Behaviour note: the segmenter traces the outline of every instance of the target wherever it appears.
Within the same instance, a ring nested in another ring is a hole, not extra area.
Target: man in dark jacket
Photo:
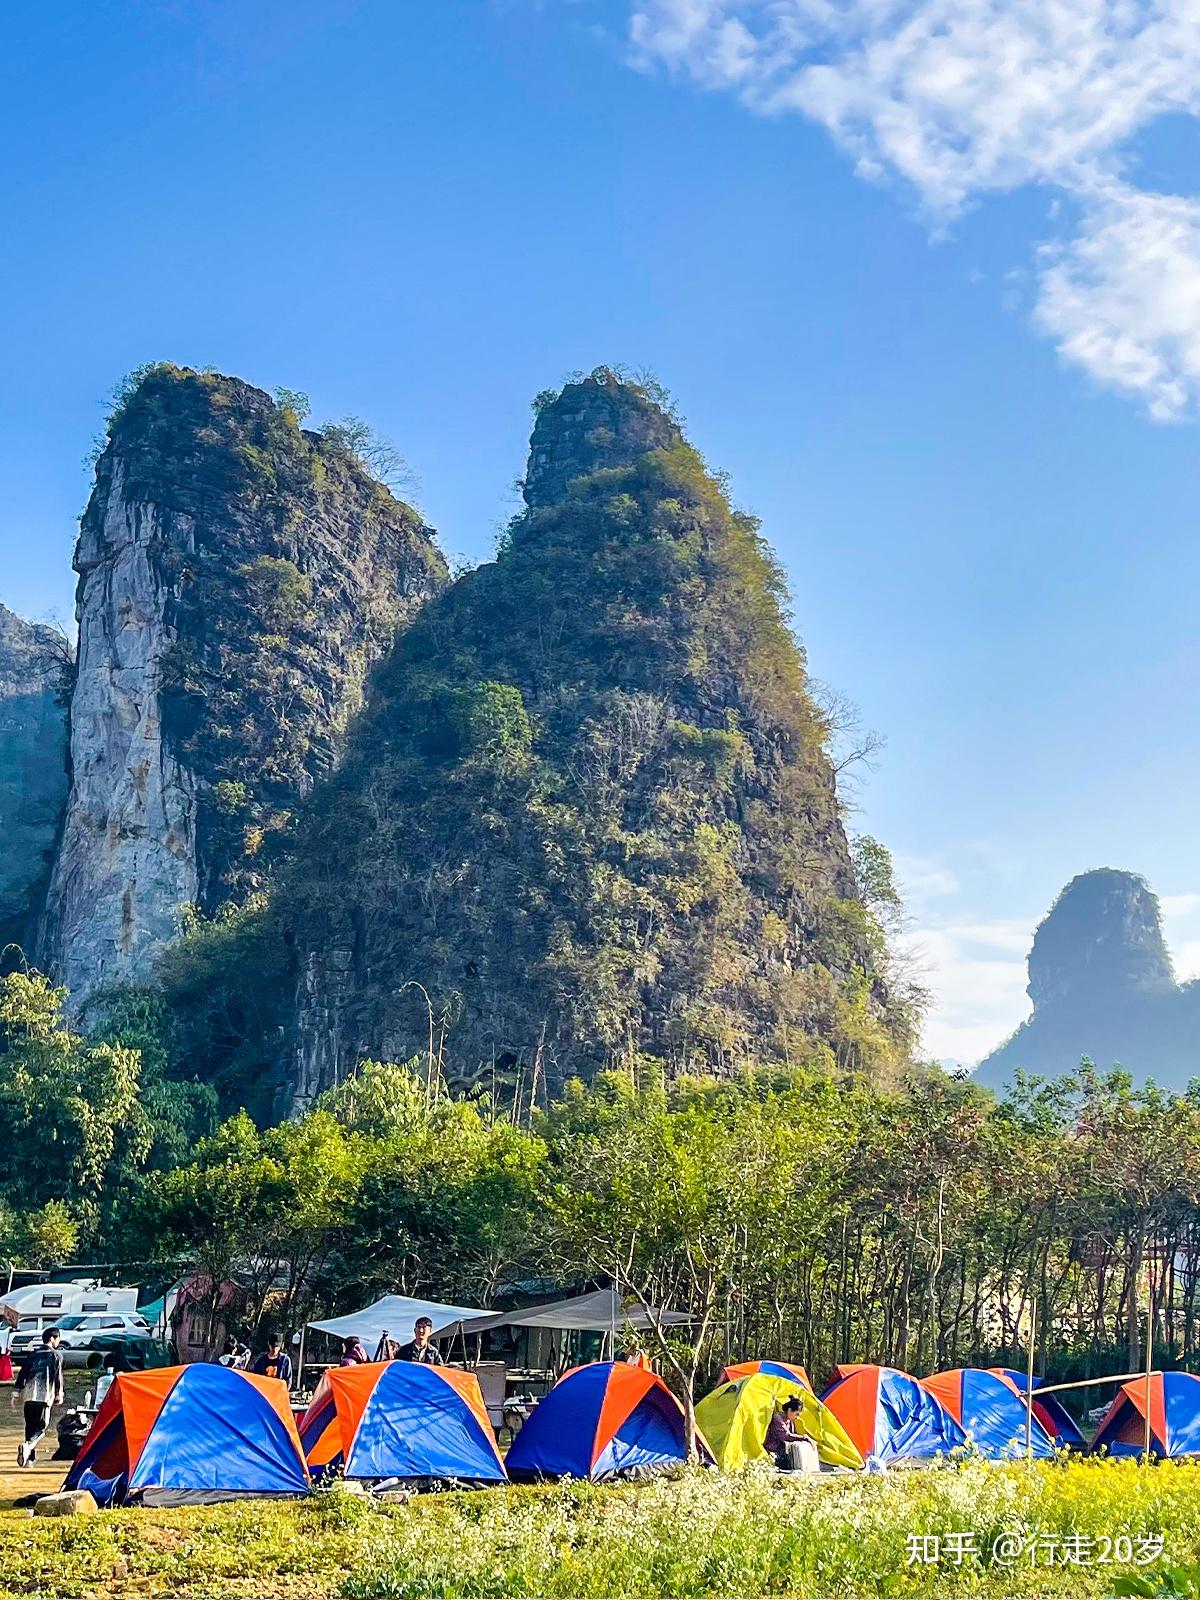
[[[413,1340],[399,1348],[397,1355],[398,1359],[408,1361],[439,1366],[444,1365],[443,1357],[432,1342],[432,1320],[425,1315],[416,1320]]]
[[[17,1448],[18,1465],[25,1467],[36,1459],[36,1448],[48,1428],[52,1406],[63,1404],[64,1394],[63,1358],[59,1350],[60,1333],[56,1327],[43,1331],[41,1347],[33,1351],[22,1363],[13,1390],[10,1403],[15,1407],[19,1395],[24,1403],[24,1440]]]

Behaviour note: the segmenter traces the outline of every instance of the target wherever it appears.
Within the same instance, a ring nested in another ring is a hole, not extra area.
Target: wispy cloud
[[[798,113],[826,127],[869,178],[897,177],[910,186],[933,225],[943,227],[980,196],[1038,184],[1071,197],[1076,231],[1039,245],[1036,321],[1065,357],[1104,385],[1140,399],[1157,421],[1181,418],[1200,404],[1200,205],[1185,197],[1152,193],[1129,181],[1127,155],[1132,136],[1165,113],[1200,114],[1200,0],[633,0],[629,37],[634,65],[682,73],[707,89],[727,91],[760,115]]]

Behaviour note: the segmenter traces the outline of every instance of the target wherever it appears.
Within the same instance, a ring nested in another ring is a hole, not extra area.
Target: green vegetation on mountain
[[[317,791],[279,914],[293,931],[314,994],[299,1018],[300,1034],[337,1036],[325,1054],[325,1082],[352,1066],[354,1052],[408,1056],[424,1046],[431,1022],[455,1078],[521,1077],[529,1093],[644,1053],[680,1069],[729,1070],[754,1057],[887,1074],[910,1047],[912,1014],[887,982],[886,941],[856,882],[826,748],[827,729],[807,687],[803,653],[790,632],[783,575],[752,518],[732,507],[726,490],[647,390],[602,370],[539,402],[522,511],[507,528],[495,561],[462,577],[422,610],[381,666],[341,770]]]

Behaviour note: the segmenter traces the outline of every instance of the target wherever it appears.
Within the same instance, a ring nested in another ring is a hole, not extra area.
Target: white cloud
[[[1077,200],[1078,230],[1041,250],[1037,322],[1067,358],[1107,386],[1141,399],[1156,420],[1177,419],[1200,401],[1200,206],[1189,199],[1140,191],[1123,177],[1130,137],[1166,112],[1200,115],[1200,0],[634,0],[630,35],[635,65],[684,73],[705,88],[730,92],[761,115],[797,112],[825,126],[854,157],[863,176],[896,175],[913,187],[928,215],[941,226],[983,194],[1037,183]]]
[[[1188,917],[1200,909],[1200,893],[1183,893],[1174,895],[1163,895],[1159,897],[1159,905],[1164,919],[1171,919]]]
[[[984,921],[965,919],[919,926],[912,939],[913,947],[919,954],[933,998],[923,1031],[924,1051],[934,1059],[952,1059],[971,1066],[1001,1043],[1028,1014],[1031,1007],[1025,992],[1026,976],[1025,959],[1033,935],[1033,923],[1015,919]]]
[[[1037,323],[1055,339],[1061,352],[1107,386],[1144,400],[1153,418],[1166,422],[1185,415],[1200,395],[1200,202],[1172,196],[1150,194],[1113,182],[1087,204],[1080,233],[1064,245],[1042,246]]]

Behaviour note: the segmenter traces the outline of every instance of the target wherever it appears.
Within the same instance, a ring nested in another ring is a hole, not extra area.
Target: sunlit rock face
[[[79,640],[77,672],[70,708],[70,791],[41,929],[39,957],[78,1008],[108,984],[148,981],[163,945],[177,934],[185,907],[210,913],[263,891],[291,836],[296,810],[318,781],[336,766],[370,666],[409,614],[443,581],[444,566],[420,517],[375,481],[341,440],[302,430],[295,413],[241,380],[167,366],[152,367],[121,402],[99,461],[75,554]]]
[[[1028,959],[1028,990],[1034,1014],[977,1068],[978,1080],[997,1087],[1010,1084],[1017,1069],[1051,1077],[1072,1072],[1086,1056],[1102,1069],[1119,1064],[1141,1079],[1181,1088],[1200,1073],[1200,984],[1177,984],[1163,932],[1158,900],[1143,878],[1130,872],[1104,868],[1079,875],[1066,886],[1036,932]]]

